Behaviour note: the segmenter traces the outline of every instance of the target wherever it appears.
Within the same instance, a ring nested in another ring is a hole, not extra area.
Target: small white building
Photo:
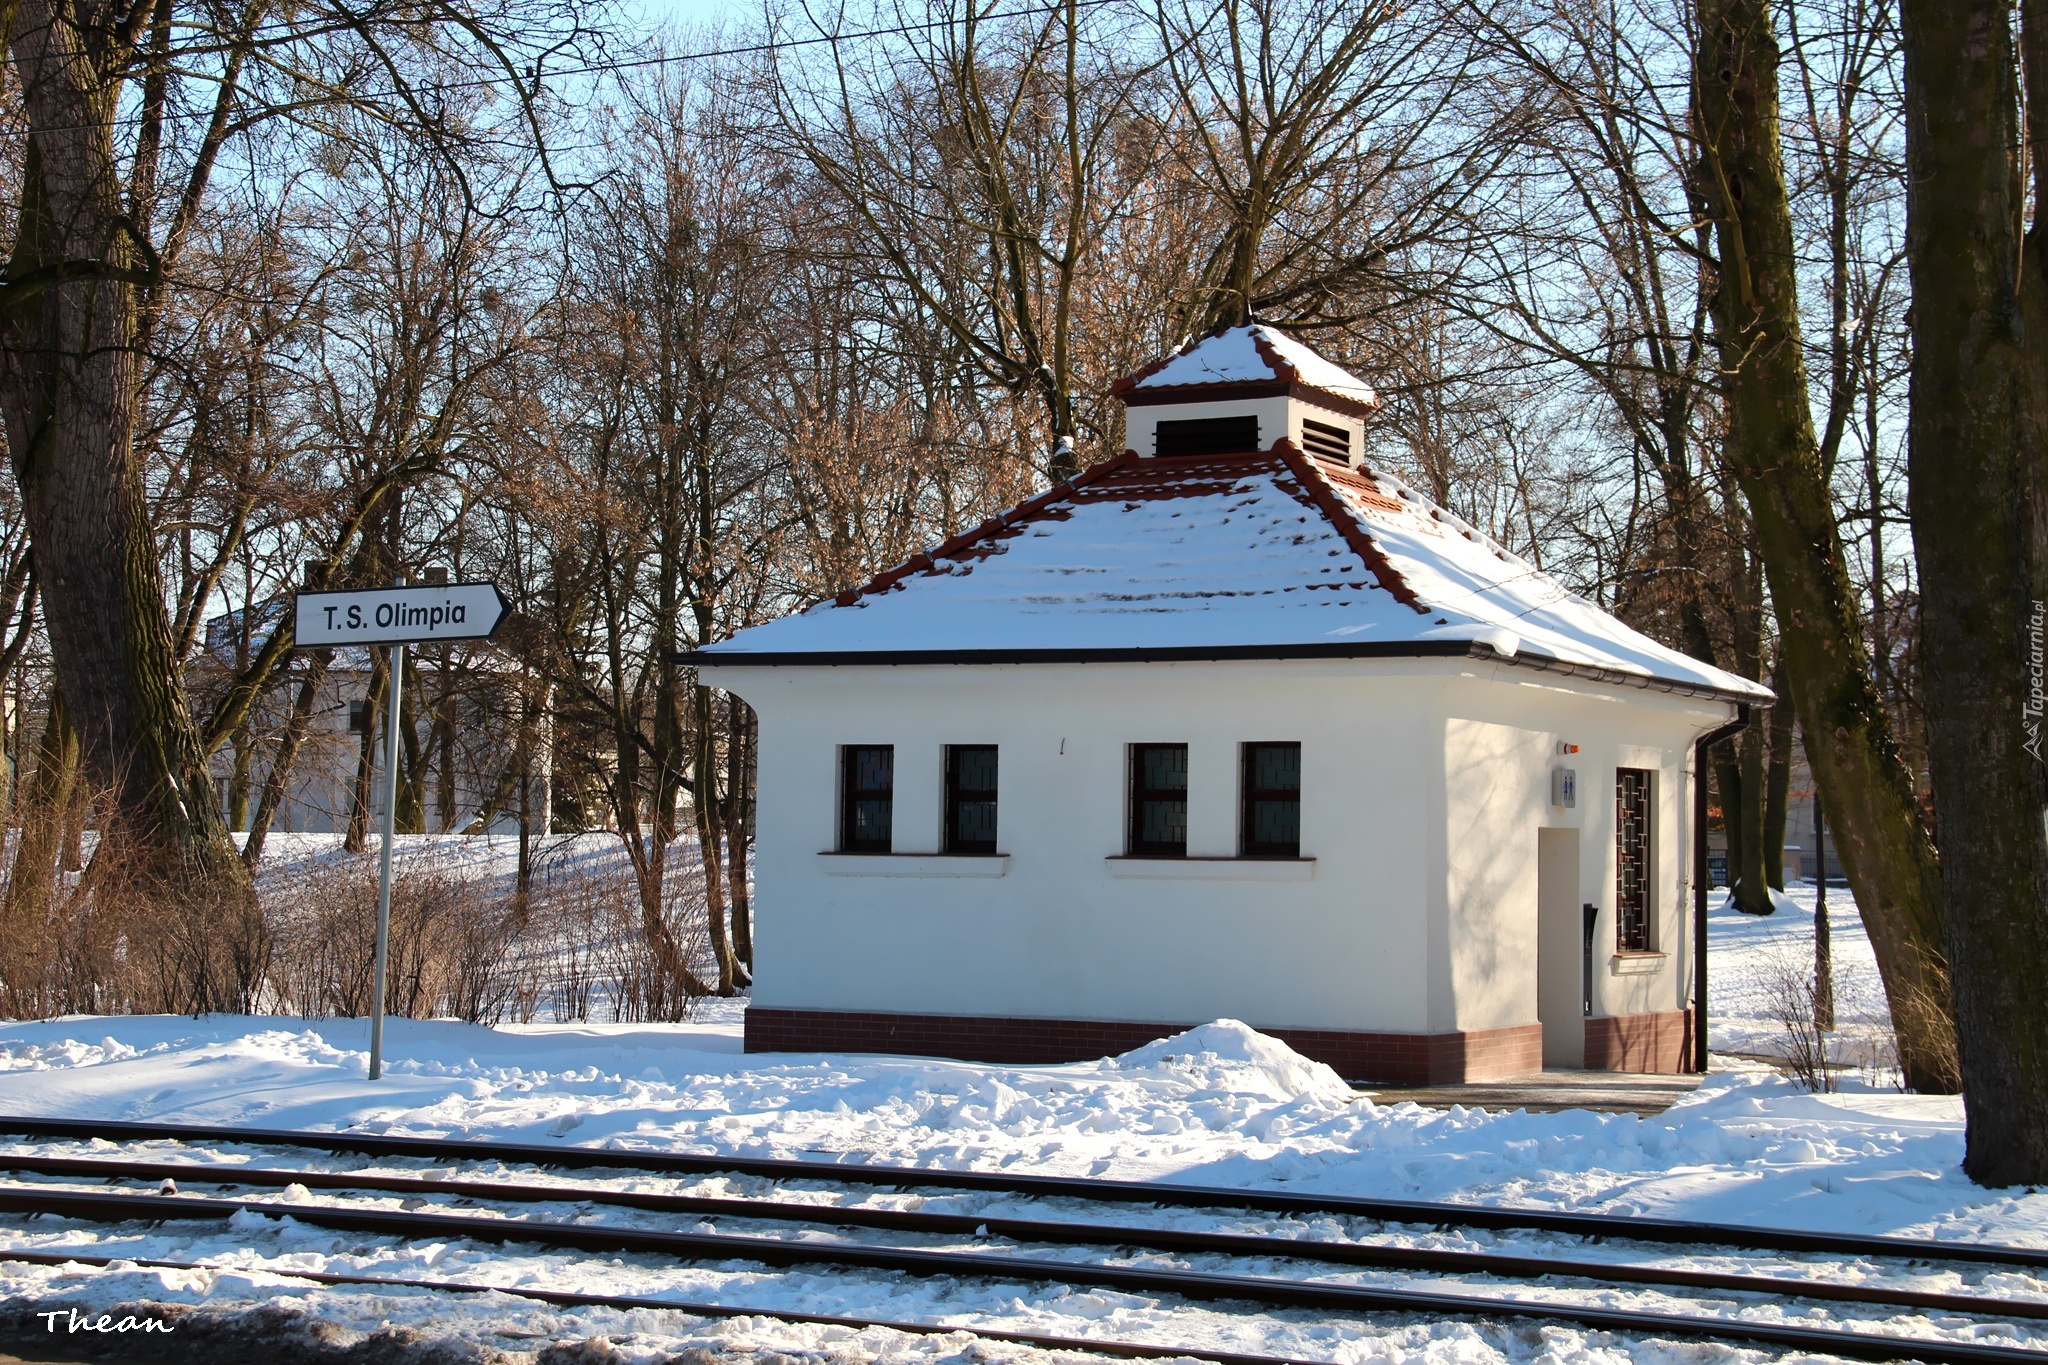
[[[1371,388],[1272,327],[1221,332],[1123,382],[1129,450],[853,591],[695,653],[704,678],[749,700],[759,715],[756,983],[745,1029],[748,1050],[845,1049],[1033,1062],[1098,1057],[1219,1016],[1239,1018],[1356,1079],[1444,1083],[1521,1074],[1545,1066],[1675,1071],[1686,1058],[1692,973],[1689,906],[1691,745],[1770,692],[1652,642],[1359,458]]]

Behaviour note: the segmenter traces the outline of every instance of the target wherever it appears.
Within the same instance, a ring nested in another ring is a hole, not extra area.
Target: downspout
[[[1708,981],[1708,861],[1707,838],[1708,810],[1706,780],[1709,747],[1745,729],[1750,721],[1750,705],[1738,704],[1735,719],[1701,736],[1695,743],[1693,777],[1694,799],[1693,875],[1694,893],[1693,955],[1694,959],[1693,1050],[1694,1070],[1702,1075],[1708,1071],[1708,1021],[1707,1017]]]

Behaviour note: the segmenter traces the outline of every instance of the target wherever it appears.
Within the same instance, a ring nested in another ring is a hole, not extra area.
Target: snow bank
[[[738,1054],[740,1007],[735,1001],[688,1025],[536,1026],[495,1030],[446,1022],[390,1021],[386,1079],[366,1081],[364,1022],[222,1017],[82,1018],[0,1026],[0,1112],[497,1138],[529,1142],[898,1163],[933,1169],[996,1169],[1603,1211],[1792,1227],[2048,1244],[2048,1194],[1980,1191],[1960,1175],[1963,1123],[1959,1100],[1876,1091],[1816,1097],[1769,1073],[1719,1075],[1660,1117],[1376,1105],[1354,1094],[1327,1068],[1236,1021],[1218,1021],[1106,1060],[1057,1066],[989,1066],[936,1059],[834,1054]]]
[[[1133,1050],[1115,1059],[1118,1069],[1131,1074],[1144,1069],[1185,1078],[1213,1092],[1234,1092],[1285,1101],[1313,1098],[1343,1104],[1354,1098],[1351,1088],[1332,1068],[1302,1056],[1283,1043],[1236,1020],[1222,1019]]]

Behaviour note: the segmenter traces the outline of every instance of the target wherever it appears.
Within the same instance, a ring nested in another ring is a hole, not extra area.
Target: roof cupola
[[[1111,391],[1127,405],[1126,447],[1140,457],[1165,459],[1270,450],[1283,438],[1303,453],[1352,467],[1361,461],[1364,419],[1380,402],[1371,386],[1274,327],[1256,323],[1217,331],[1119,381]]]

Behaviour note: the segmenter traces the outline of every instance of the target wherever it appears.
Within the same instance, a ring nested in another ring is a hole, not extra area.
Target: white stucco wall
[[[1258,1026],[1413,1032],[1492,1028],[1535,1022],[1536,829],[1571,822],[1587,831],[1581,864],[1587,899],[1612,909],[1612,766],[1657,766],[1660,941],[1680,939],[1684,763],[1691,736],[1725,718],[1727,707],[1459,660],[1300,660],[1238,663],[721,668],[706,678],[745,697],[760,713],[755,1002],[772,1007],[1184,1023],[1234,1015]],[[836,858],[839,748],[853,743],[895,745],[895,850],[904,855],[939,851],[944,744],[999,745],[1001,877],[911,875],[962,869],[954,860]],[[1199,863],[1236,853],[1240,743],[1302,742],[1302,854],[1315,860],[1308,880],[1296,864]],[[1127,745],[1185,741],[1190,751],[1189,866],[1123,864]],[[1597,1011],[1678,1008],[1686,969],[1676,953],[1651,977],[1595,977]],[[1570,813],[1548,807],[1551,752],[1560,739],[1579,743],[1580,805]]]
[[[1595,1016],[1651,1013],[1683,1009],[1690,992],[1691,745],[1701,732],[1728,719],[1731,707],[1662,693],[1563,682],[1539,673],[1504,665],[1451,686],[1443,693],[1449,858],[1445,936],[1460,948],[1444,965],[1433,957],[1434,1028],[1498,1028],[1534,1019],[1537,963],[1537,829],[1573,829],[1579,833],[1579,901],[1600,907],[1594,934],[1592,997]],[[1652,944],[1663,956],[1624,958],[1616,952],[1615,770],[1626,767],[1652,771]],[[1577,773],[1577,805],[1568,809],[1551,804],[1551,769],[1564,766]],[[1559,754],[1560,743],[1579,746],[1576,754]]]

